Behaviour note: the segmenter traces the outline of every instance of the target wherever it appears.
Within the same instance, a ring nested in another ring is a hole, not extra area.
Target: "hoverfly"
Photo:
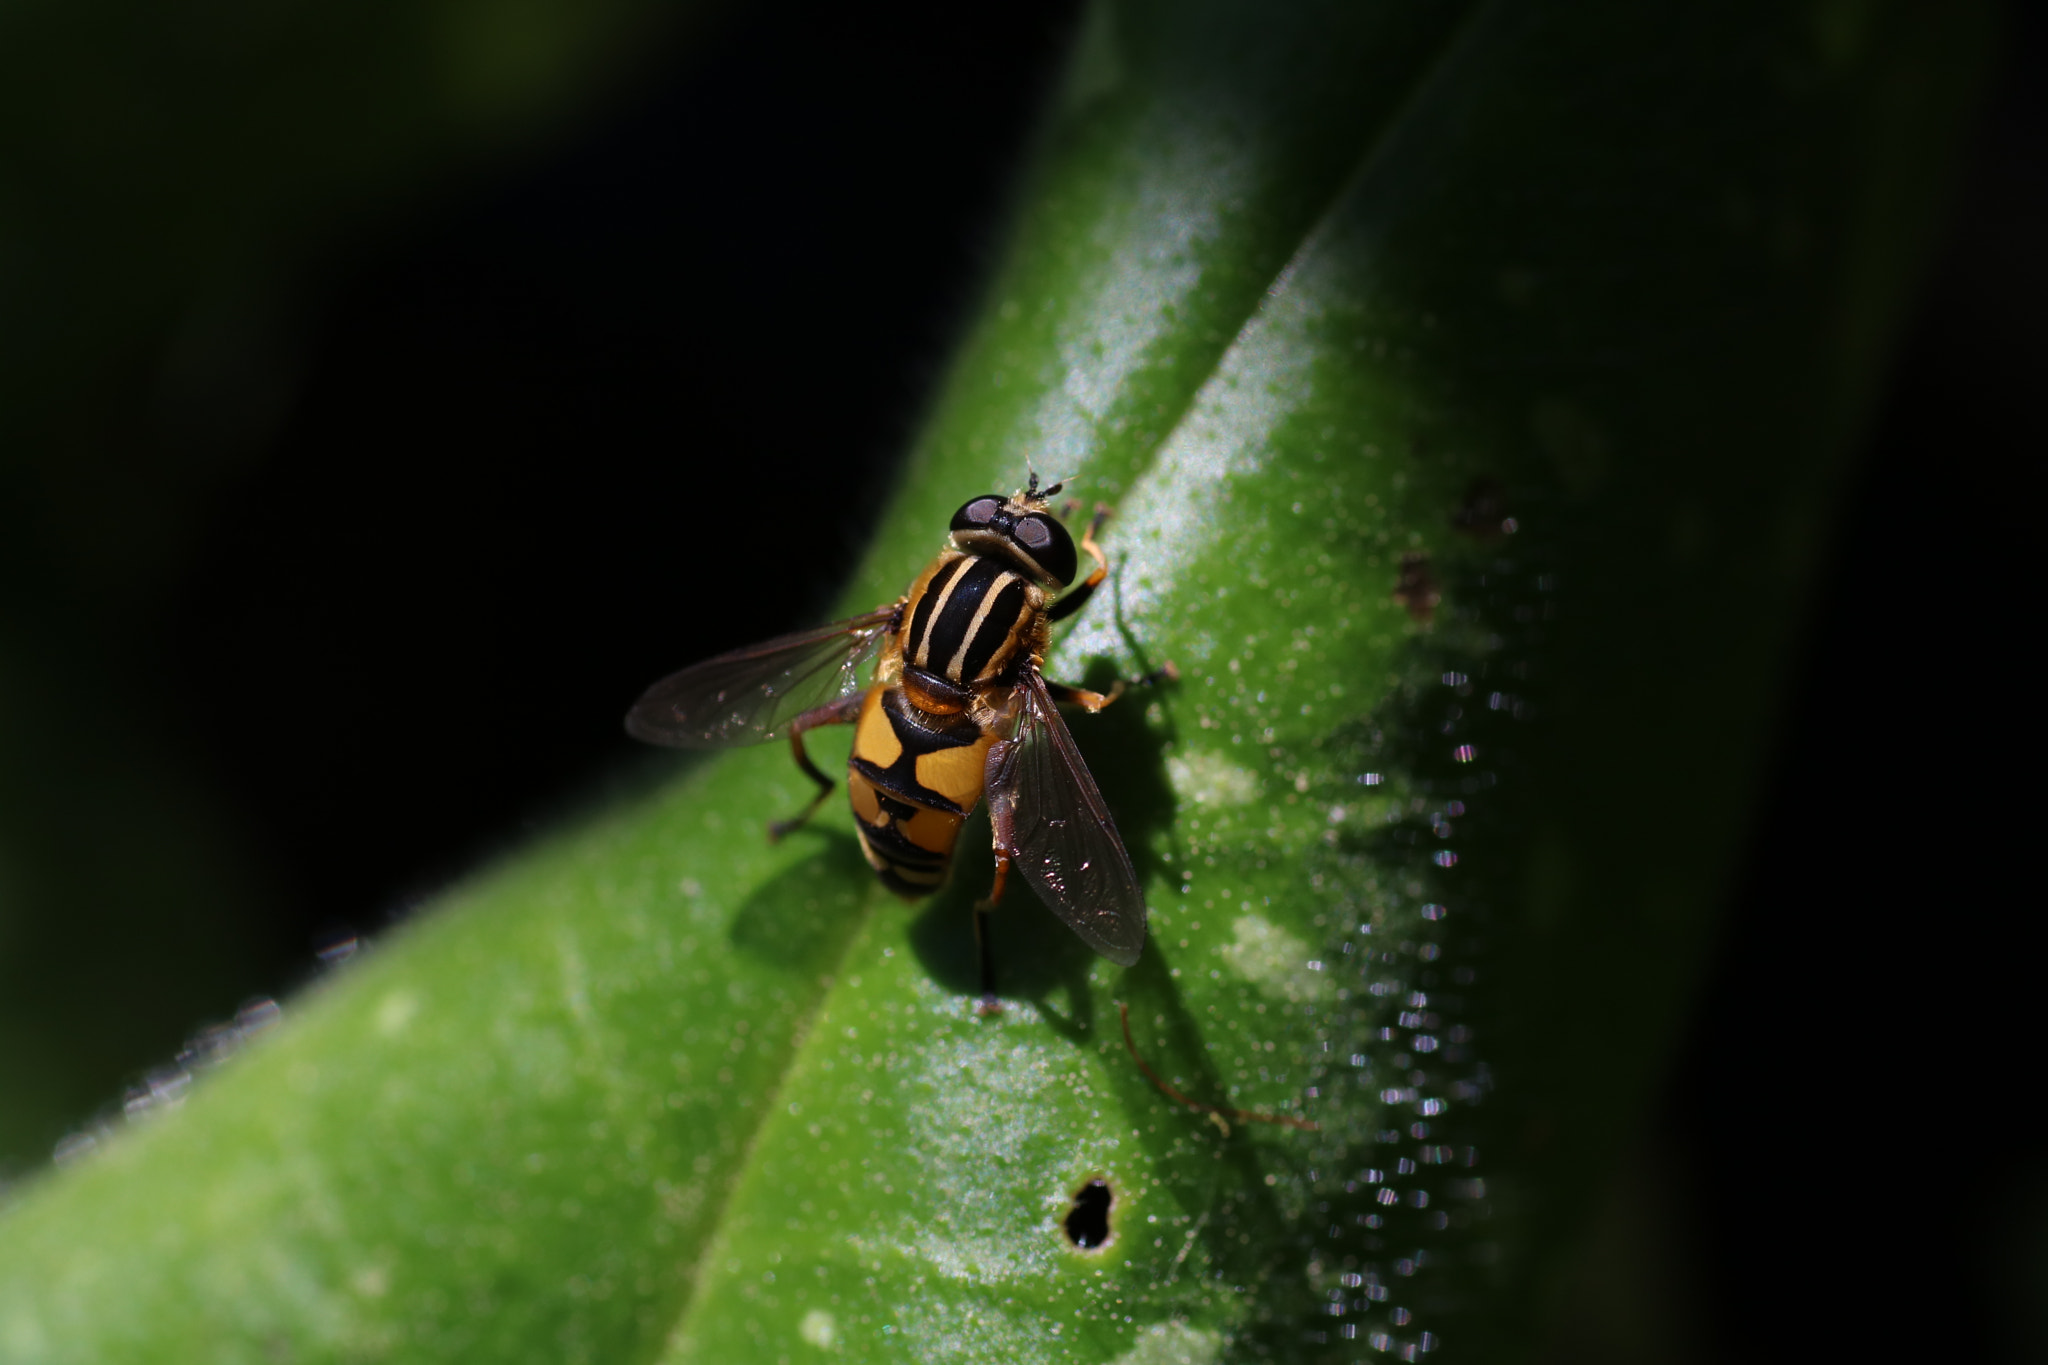
[[[1034,473],[1027,488],[1007,498],[989,493],[964,503],[951,519],[949,541],[900,598],[865,614],[717,656],[667,677],[649,688],[626,717],[628,733],[650,743],[690,749],[723,748],[788,737],[796,764],[820,789],[798,816],[769,826],[777,840],[811,817],[835,785],[809,759],[803,735],[825,725],[856,726],[846,778],[861,848],[883,884],[909,900],[931,894],[944,885],[960,826],[986,793],[991,813],[995,864],[993,886],[974,911],[984,1001],[994,1000],[986,918],[1000,900],[1013,866],[1051,910],[1095,950],[1123,966],[1137,961],[1145,939],[1146,907],[1132,865],[1105,804],[1057,710],[1056,702],[1098,711],[1123,693],[1123,679],[1104,694],[1049,682],[1040,673],[1052,623],[1077,612],[1105,578],[1108,563],[1094,539],[1107,510],[1099,506],[1079,545],[1096,562],[1090,576],[1055,601],[1048,595],[1073,583],[1079,559],[1069,531],[1047,509],[1062,484],[1040,490]],[[861,687],[859,670],[878,654],[871,684]]]

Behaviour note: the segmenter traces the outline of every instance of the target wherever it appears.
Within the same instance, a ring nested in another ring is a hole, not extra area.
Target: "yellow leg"
[[[1107,560],[1095,538],[1110,509],[1104,504],[1098,504],[1080,543],[1080,548],[1095,561],[1095,567],[1088,577],[1055,603],[1048,612],[1048,619],[1054,621],[1061,620],[1079,610],[1091,596],[1107,575]]]
[[[1056,703],[1079,706],[1091,713],[1099,712],[1119,698],[1132,686],[1150,686],[1162,681],[1178,681],[1178,669],[1170,662],[1152,672],[1134,680],[1116,679],[1106,694],[1046,680],[1047,691]]]

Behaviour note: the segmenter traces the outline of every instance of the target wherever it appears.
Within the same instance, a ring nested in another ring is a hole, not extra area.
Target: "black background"
[[[243,993],[281,993],[310,973],[321,942],[378,929],[465,868],[645,771],[617,721],[642,684],[689,659],[805,621],[827,601],[997,249],[996,229],[1073,6],[988,9],[970,25],[936,3],[855,11],[786,5],[702,37],[659,82],[539,162],[415,215],[404,232],[336,262],[290,328],[296,363],[261,456],[224,478],[117,665],[147,685],[150,727],[221,813],[253,883],[231,977]],[[2029,892],[2032,576],[2048,355],[2048,209],[2040,25],[2022,16],[1973,156],[1959,213],[1883,395],[1809,628],[1722,957],[1658,1117],[1618,1183],[1554,1352],[1562,1359],[2030,1358],[2048,1349],[2048,1166],[2029,1105],[2042,1071],[2026,925],[2041,898]],[[236,1004],[161,999],[161,1036],[119,1036],[98,1054],[110,1100],[123,1073],[169,1057],[183,1030]],[[733,540],[766,506],[791,533],[766,547]]]
[[[2039,626],[2040,464],[2048,444],[2048,110],[2043,26],[2033,9],[2016,14],[1949,235],[1893,369],[1843,512],[1835,561],[1822,583],[1722,960],[1678,1068],[1651,1152],[1669,1176],[1693,1246],[1670,1270],[1713,1321],[1720,1349],[1731,1359],[2048,1359],[2048,1142],[2037,1095],[2044,1038],[2034,920],[2042,908],[2030,798],[2040,763],[2028,661]]]

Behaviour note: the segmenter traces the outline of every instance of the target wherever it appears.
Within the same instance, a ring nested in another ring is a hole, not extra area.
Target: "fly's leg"
[[[803,739],[805,732],[828,725],[852,723],[856,720],[864,698],[862,693],[855,694],[802,713],[792,723],[789,735],[792,752],[798,768],[818,786],[818,792],[799,814],[790,819],[772,822],[769,827],[770,841],[776,842],[800,827],[812,816],[833,790],[835,783],[817,768],[808,755]]]
[[[1048,620],[1057,622],[1076,612],[1085,604],[1107,575],[1107,560],[1094,538],[1110,511],[1106,504],[1098,504],[1079,545],[1095,562],[1095,567],[1086,579],[1053,604],[1047,613]]]
[[[1087,578],[1055,603],[1046,613],[1049,620],[1058,621],[1079,611],[1107,576],[1107,561],[1095,538],[1110,509],[1104,504],[1098,504],[1080,543],[1080,548],[1093,558],[1096,566]],[[1107,694],[1047,681],[1047,689],[1056,703],[1078,705],[1091,713],[1099,711],[1118,698],[1130,686],[1150,686],[1163,680],[1172,681],[1179,679],[1177,670],[1171,662],[1135,680],[1117,679]]]
[[[1010,856],[998,847],[996,854],[996,869],[989,896],[974,903],[974,923],[981,996],[978,1011],[986,1017],[1001,1013],[1001,1007],[994,989],[994,969],[990,935],[989,917],[999,902],[1007,880]]]
[[[1129,688],[1153,686],[1163,681],[1178,681],[1178,669],[1170,662],[1136,679],[1116,679],[1106,693],[1090,690],[1046,680],[1047,692],[1057,704],[1076,705],[1091,713],[1099,712],[1116,700]]]
[[[991,888],[987,896],[974,904],[974,924],[981,988],[980,1013],[990,1016],[1001,1011],[994,989],[994,970],[989,931],[989,915],[998,905],[1004,893],[1015,848],[1015,812],[1014,797],[1006,783],[996,779],[1015,753],[1016,741],[1008,740],[992,744],[986,760],[985,771],[989,775],[988,796],[995,867]]]

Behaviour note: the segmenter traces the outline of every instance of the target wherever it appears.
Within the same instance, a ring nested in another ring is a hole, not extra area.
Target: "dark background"
[[[2037,9],[2016,12],[1951,230],[1893,367],[1843,510],[1836,559],[1821,584],[1722,958],[1673,1082],[1650,1158],[1672,1179],[1693,1244],[1689,1286],[1727,1359],[2048,1360],[2048,1125],[2038,1093],[2045,1066],[2038,942],[2040,841],[2030,809],[2040,758],[2027,660],[2040,624],[2041,464],[2048,440],[2048,33]]]
[[[49,717],[33,734],[17,726],[4,807],[20,886],[49,913],[0,925],[0,1028],[32,1099],[0,1148],[0,1174],[25,1170],[205,1021],[307,979],[322,945],[376,932],[459,872],[647,772],[617,720],[642,685],[689,659],[800,623],[826,604],[996,252],[1006,198],[1074,6],[991,8],[967,25],[948,7],[784,5],[710,29],[563,141],[424,196],[280,297],[199,328],[192,355],[261,354],[187,404],[167,379],[143,418],[234,451],[179,506],[75,514],[49,496],[8,514],[38,532],[4,551],[15,662],[0,703]],[[2042,899],[2024,882],[2034,727],[2026,657],[2048,357],[2048,137],[2042,24],[2018,14],[1951,232],[1884,391],[1812,617],[1723,954],[1660,1113],[1617,1180],[1555,1345],[1558,1359],[1748,1361],[1865,1355],[2024,1360],[2048,1354],[2048,1159],[2028,1106],[2043,1068],[2025,925]],[[64,547],[97,539],[140,543],[119,589],[93,590]],[[772,548],[734,541],[767,507],[792,530]],[[107,836],[109,791],[126,829]]]
[[[2048,1360],[2048,1129],[2039,1095],[2044,1070],[2036,817],[2028,816],[2040,762],[2028,663],[2039,626],[2040,466],[2048,434],[2048,32],[2031,10],[2015,14],[1952,222],[1892,368],[1842,508],[1835,555],[1819,586],[1721,955],[1655,1122],[1610,1195],[1556,1358],[1592,1360]]]

